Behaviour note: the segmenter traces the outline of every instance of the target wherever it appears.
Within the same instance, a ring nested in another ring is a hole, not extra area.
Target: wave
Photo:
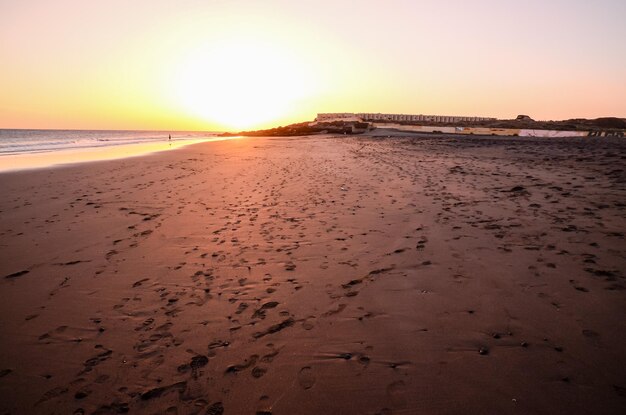
[[[171,141],[186,140],[197,138],[208,138],[215,137],[218,132],[160,131],[114,130],[46,130],[0,129],[0,155],[9,155],[35,153],[50,152],[75,149],[84,149],[100,147],[168,141],[171,135]]]

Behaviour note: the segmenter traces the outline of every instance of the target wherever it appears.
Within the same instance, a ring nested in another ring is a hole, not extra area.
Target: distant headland
[[[626,133],[626,118],[606,117],[591,119],[571,119],[560,121],[537,121],[526,115],[519,115],[514,119],[499,119],[491,117],[408,114],[358,113],[319,113],[313,121],[292,124],[264,130],[232,132],[221,134],[225,136],[296,136],[322,134],[361,134],[375,130],[390,130],[417,133],[514,136],[531,137],[602,137],[609,136],[624,137]]]

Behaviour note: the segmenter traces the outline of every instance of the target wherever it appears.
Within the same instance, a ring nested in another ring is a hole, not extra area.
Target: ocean
[[[167,142],[170,134],[172,141],[193,140],[215,137],[218,133],[213,132],[163,131],[110,130],[38,130],[16,129],[0,129],[0,156],[4,155],[27,154],[47,152],[55,152],[63,150],[86,149],[133,144]]]

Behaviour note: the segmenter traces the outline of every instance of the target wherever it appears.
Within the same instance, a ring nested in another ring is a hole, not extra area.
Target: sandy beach
[[[321,137],[249,138],[205,143],[141,157],[22,172],[0,173],[0,411],[6,414],[428,414],[626,414],[626,142],[622,139],[559,138]]]

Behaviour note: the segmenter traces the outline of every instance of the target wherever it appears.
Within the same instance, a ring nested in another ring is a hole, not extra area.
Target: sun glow
[[[316,83],[311,71],[298,57],[295,52],[264,41],[245,39],[228,39],[191,50],[182,58],[174,76],[174,95],[176,100],[184,109],[205,120],[220,124],[227,128],[240,129],[254,128],[266,125],[284,116],[294,104],[314,93],[316,89]]]

